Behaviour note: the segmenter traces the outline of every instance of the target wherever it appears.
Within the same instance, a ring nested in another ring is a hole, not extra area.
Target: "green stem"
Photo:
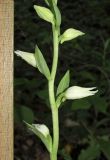
[[[52,113],[53,129],[53,145],[52,152],[50,156],[51,160],[57,160],[57,155],[59,140],[59,126],[58,113],[58,109],[56,105],[55,95],[54,90],[54,85],[57,68],[58,60],[58,49],[59,45],[58,36],[58,30],[54,25],[53,27],[53,47],[54,51],[53,56],[53,61],[51,75],[51,79],[49,81],[49,97]]]

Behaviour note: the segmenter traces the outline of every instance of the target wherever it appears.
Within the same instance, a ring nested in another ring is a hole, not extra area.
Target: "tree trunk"
[[[11,0],[0,0],[0,160],[13,160],[13,1]]]

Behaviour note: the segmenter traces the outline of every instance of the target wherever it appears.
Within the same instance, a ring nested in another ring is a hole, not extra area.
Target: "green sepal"
[[[50,134],[47,135],[47,137],[45,136],[40,132],[39,133],[39,129],[38,131],[32,123],[32,125],[26,122],[24,122],[30,130],[38,136],[44,144],[49,152],[51,153],[52,151],[52,139]]]
[[[43,56],[43,55],[37,45],[36,44],[35,53],[35,57],[37,66],[40,72],[45,75],[45,76],[49,81],[50,77],[50,72],[47,64]]]
[[[70,74],[69,70],[68,70],[63,77],[60,82],[58,86],[56,95],[58,96],[60,94],[66,89],[69,87],[70,79]]]

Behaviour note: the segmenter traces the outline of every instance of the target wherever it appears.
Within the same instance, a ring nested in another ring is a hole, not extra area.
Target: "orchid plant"
[[[55,89],[55,81],[57,68],[58,60],[59,45],[62,44],[67,41],[71,40],[80,36],[84,35],[84,33],[78,30],[71,28],[67,29],[63,34],[60,33],[61,19],[61,14],[59,9],[57,5],[57,0],[45,0],[46,4],[47,4],[48,8],[36,5],[34,5],[34,8],[38,16],[42,19],[50,23],[52,27],[53,37],[53,61],[51,71],[49,68],[39,47],[36,45],[35,49],[35,53],[31,53],[17,50],[15,53],[28,63],[34,67],[36,67],[46,78],[48,82],[49,100],[52,113],[53,131],[53,138],[50,134],[49,130],[47,126],[43,124],[30,124],[26,123],[26,124],[30,130],[34,132],[42,141],[50,154],[50,159],[53,160],[57,160],[57,155],[59,143],[59,122],[58,111],[60,107],[61,103],[62,103],[67,100],[71,100],[83,98],[88,96],[92,96],[99,91],[95,88],[97,87],[86,88],[78,86],[75,86],[69,87],[70,79],[70,75],[69,71],[66,72],[61,80],[58,85],[56,93],[55,92],[54,87]]]

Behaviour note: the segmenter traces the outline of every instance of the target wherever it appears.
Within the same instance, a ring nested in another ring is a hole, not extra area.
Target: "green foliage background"
[[[56,81],[56,86],[68,68],[71,74],[71,85],[78,85],[86,87],[91,86],[98,86],[99,93],[95,96],[77,101],[71,101],[63,104],[59,114],[60,120],[60,134],[59,159],[72,160],[109,160],[110,158],[110,86],[110,0],[91,0],[93,1],[85,0],[68,0],[70,1],[62,0],[57,2],[62,14],[62,20],[61,33],[63,33],[65,29],[72,27],[82,31],[87,34],[70,42],[65,43],[60,47],[59,58],[59,62]],[[47,87],[46,81],[42,75],[35,69],[27,64],[19,58],[15,56],[15,159],[28,160],[35,160],[36,146],[39,148],[43,146],[37,138],[26,131],[23,125],[22,121],[25,120],[31,123],[46,123],[52,130],[51,119],[51,115],[49,107]],[[33,4],[45,5],[44,1],[34,0],[15,0],[15,50],[17,49],[30,52],[34,52],[35,46],[37,44],[39,45],[50,67],[52,62],[52,39],[51,26],[47,23],[41,20],[36,14],[33,8]],[[23,152],[17,138],[19,135],[22,143],[24,145],[29,137],[35,140],[35,145],[30,147],[27,151]],[[45,149],[42,149],[43,154]]]

